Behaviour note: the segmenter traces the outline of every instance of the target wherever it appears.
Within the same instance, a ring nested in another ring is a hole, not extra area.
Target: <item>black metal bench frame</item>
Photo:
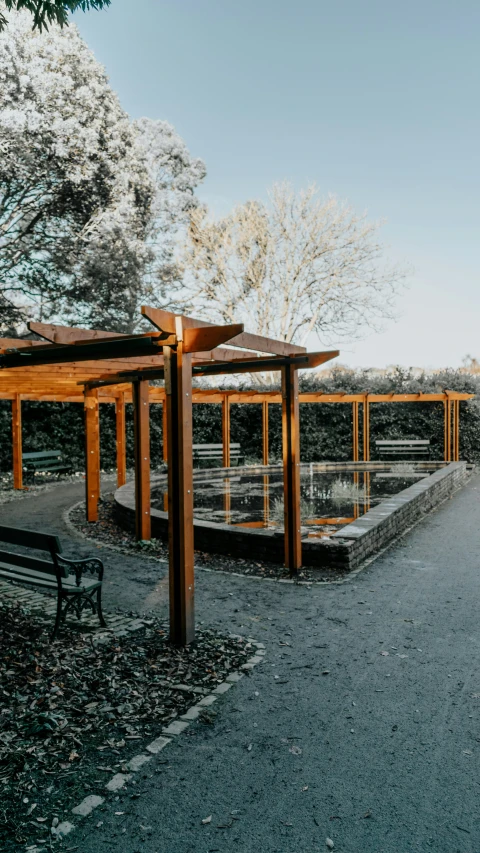
[[[56,474],[65,473],[72,470],[72,466],[66,463],[60,450],[48,450],[44,451],[39,451],[23,453],[22,458],[22,466],[26,475],[25,479],[34,482],[36,472],[37,473],[51,472]]]
[[[58,536],[12,527],[0,526],[0,542],[26,549],[38,550],[50,553],[50,561],[19,552],[0,549],[0,578],[43,588],[57,590],[57,606],[55,624],[50,639],[54,640],[61,624],[69,611],[74,611],[79,620],[84,610],[90,610],[98,615],[101,627],[107,627],[102,611],[101,594],[104,568],[101,560],[95,557],[74,560],[61,556],[62,549]],[[92,580],[83,578],[85,573],[95,576]]]
[[[205,444],[196,444],[192,445],[193,455],[193,461],[217,460],[218,459],[223,461],[223,444]],[[240,451],[240,443],[230,443],[230,462],[235,460],[238,466],[240,459],[244,459],[244,455]]]

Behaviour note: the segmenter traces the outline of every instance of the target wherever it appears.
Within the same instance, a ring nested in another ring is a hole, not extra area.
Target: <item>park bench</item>
[[[399,440],[376,440],[375,443],[377,450],[382,458],[396,459],[421,459],[430,458],[430,440],[404,439]]]
[[[103,574],[103,565],[101,560],[97,558],[78,559],[74,560],[61,556],[62,547],[57,536],[13,527],[0,526],[0,543],[22,548],[22,552],[0,549],[0,577],[9,580],[38,587],[57,591],[57,607],[55,624],[50,639],[54,640],[61,622],[65,620],[67,613],[72,609],[80,620],[84,608],[98,614],[101,627],[106,627],[101,605],[101,593]],[[41,558],[25,553],[26,550],[48,552],[49,559]],[[94,577],[85,578],[86,572]]]
[[[60,450],[47,450],[45,451],[30,452],[22,454],[22,462],[26,475],[26,480],[28,477],[32,483],[34,481],[36,473],[54,473],[58,474],[67,472],[72,470],[72,466],[65,461]]]
[[[219,460],[221,464],[223,460],[223,444],[195,444],[192,446],[193,454],[193,460],[194,464],[199,461]],[[240,459],[244,459],[243,455],[240,451],[240,443],[230,443],[230,461],[231,467],[235,461],[237,465],[240,463]]]

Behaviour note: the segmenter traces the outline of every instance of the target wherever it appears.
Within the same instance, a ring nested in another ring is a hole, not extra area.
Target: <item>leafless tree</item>
[[[296,193],[288,183],[273,185],[268,206],[258,202],[248,202],[237,207],[227,216],[216,221],[209,217],[206,207],[191,210],[187,244],[181,254],[179,267],[184,287],[179,295],[186,309],[199,311],[216,322],[244,322],[247,328],[260,334],[304,345],[312,332],[316,332],[323,344],[360,337],[369,328],[379,328],[383,319],[395,317],[394,296],[407,275],[407,270],[384,263],[384,248],[377,238],[382,223],[368,221],[365,214],[357,215],[351,207],[332,196],[322,199],[315,185]]]

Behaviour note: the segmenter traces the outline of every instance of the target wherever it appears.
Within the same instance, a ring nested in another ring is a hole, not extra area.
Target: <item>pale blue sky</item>
[[[233,204],[251,198],[263,198],[272,182],[289,178],[298,188],[314,180],[325,193],[333,192],[373,218],[387,219],[382,235],[393,260],[407,261],[416,268],[409,289],[398,299],[399,321],[359,343],[341,345],[343,363],[379,367],[394,363],[422,366],[458,366],[467,352],[480,358],[479,156],[480,4],[473,0],[405,0],[401,4],[380,0],[241,0],[113,0],[109,11],[74,15],[80,31],[108,73],[125,109],[134,117],[145,116],[169,120],[185,139],[193,155],[204,158],[209,174],[199,194],[218,213],[225,213]]]

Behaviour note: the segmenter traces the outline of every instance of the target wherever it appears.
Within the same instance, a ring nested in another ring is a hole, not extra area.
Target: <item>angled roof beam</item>
[[[69,344],[83,340],[99,340],[114,337],[131,337],[131,335],[123,334],[116,332],[112,332],[101,330],[92,330],[38,322],[29,322],[27,325],[29,330],[50,342],[58,344]]]
[[[90,361],[105,359],[119,359],[145,355],[163,355],[162,346],[171,340],[171,336],[155,333],[151,333],[145,336],[135,336],[109,340],[82,341],[77,344],[61,345],[53,344],[43,345],[38,347],[21,349],[12,352],[0,353],[0,368],[27,367],[40,364],[53,364],[69,362]]]
[[[230,345],[284,356],[305,353],[307,348],[249,333],[240,333],[229,341]],[[176,318],[180,319],[184,330],[191,328],[206,327],[215,325],[193,318],[187,317],[147,306],[142,306],[141,310],[143,315],[149,319],[151,323],[159,329],[172,334],[177,331]]]
[[[282,367],[290,365],[294,365],[300,369],[309,369],[314,368],[338,356],[340,351],[324,351],[326,352],[308,353],[287,357],[270,357],[258,358],[254,360],[240,360],[233,363],[207,363],[194,365],[192,369],[194,375],[216,375],[237,373],[270,371],[278,370]]]

